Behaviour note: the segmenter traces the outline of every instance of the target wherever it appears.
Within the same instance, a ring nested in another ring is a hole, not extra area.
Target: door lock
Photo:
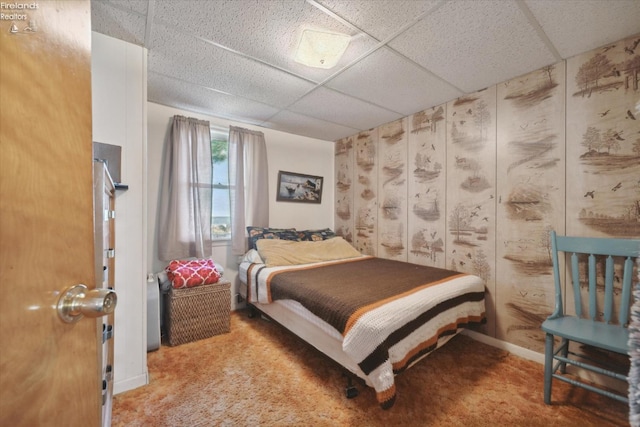
[[[67,323],[74,323],[84,317],[96,318],[113,313],[117,304],[117,295],[113,290],[109,289],[100,288],[89,290],[86,285],[78,284],[65,290],[60,297],[57,304],[57,310],[58,314],[63,321]]]

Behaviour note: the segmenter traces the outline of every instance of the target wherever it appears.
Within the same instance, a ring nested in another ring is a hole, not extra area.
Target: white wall
[[[209,121],[213,125],[221,126],[226,128],[231,125],[264,132],[266,142],[269,172],[269,203],[270,227],[294,227],[300,229],[305,229],[333,227],[334,193],[334,142],[304,137],[191,112],[148,102],[148,216],[147,221],[148,245],[148,263],[149,273],[156,273],[166,267],[166,261],[157,259],[156,227],[158,196],[163,149],[171,118],[175,115],[181,115]],[[321,204],[309,204],[286,202],[276,202],[277,175],[279,170],[322,176],[324,180],[322,199]],[[237,288],[237,257],[232,255],[228,246],[215,246],[212,258],[225,268],[224,276],[232,282],[232,295],[235,295]],[[235,297],[232,302],[235,309]]]
[[[147,236],[144,222],[147,214],[146,195],[146,89],[147,49],[93,32],[92,37],[92,73],[93,141],[122,146],[121,181],[130,187],[126,190],[116,190],[116,206],[115,233],[116,245],[115,288],[119,298],[115,313],[114,376],[114,393],[119,393],[148,383],[146,352],[146,288]]]

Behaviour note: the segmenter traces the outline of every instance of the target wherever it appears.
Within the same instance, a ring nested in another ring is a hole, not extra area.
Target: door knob
[[[74,323],[85,316],[95,318],[107,315],[114,312],[117,302],[117,295],[113,290],[100,288],[89,290],[84,284],[79,284],[66,289],[61,295],[57,304],[57,310],[58,314],[63,321],[67,323]]]

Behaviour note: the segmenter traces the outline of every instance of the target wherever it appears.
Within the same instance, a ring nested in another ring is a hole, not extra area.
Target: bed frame
[[[338,336],[332,336],[316,324],[299,315],[292,309],[291,304],[283,303],[283,301],[276,301],[270,304],[247,303],[250,318],[255,318],[260,313],[295,335],[299,338],[336,363],[345,370],[344,374],[347,379],[347,384],[345,388],[345,394],[347,398],[353,398],[358,395],[358,391],[353,382],[353,376],[355,376],[371,387],[366,376],[358,366],[342,351],[342,339]]]
[[[360,368],[342,349],[342,338],[337,331],[330,332],[318,325],[325,323],[296,302],[291,300],[279,300],[269,304],[247,303],[250,318],[255,318],[259,313],[283,327],[336,363],[345,370],[344,374],[347,382],[345,389],[346,398],[355,398],[358,394],[358,390],[353,382],[354,376],[361,380],[369,387],[373,387],[367,377]],[[438,348],[442,346],[463,329],[458,329],[455,334],[445,335],[439,338]],[[427,353],[414,361],[412,365],[419,362],[431,353]],[[307,313],[304,317],[298,314],[303,310]],[[309,318],[317,318],[316,322],[312,322]]]

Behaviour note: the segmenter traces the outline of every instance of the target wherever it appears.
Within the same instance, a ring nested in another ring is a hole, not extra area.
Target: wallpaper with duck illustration
[[[355,137],[355,165],[354,200],[355,228],[354,247],[364,254],[369,255],[377,255],[377,242],[378,236],[377,229],[378,207],[378,158],[377,154],[378,146],[378,129],[361,132]]]
[[[334,166],[335,174],[335,211],[334,226],[336,234],[353,244],[354,240],[354,217],[353,213],[354,207],[354,194],[353,181],[355,177],[354,168],[354,142],[355,136],[342,139],[335,144],[335,162]]]
[[[335,230],[364,252],[383,257],[448,268],[480,275],[486,281],[488,322],[482,333],[542,353],[544,346],[540,323],[552,312],[554,288],[552,277],[548,233],[553,228],[561,234],[640,238],[640,34],[560,62],[398,120],[336,142]]]
[[[445,203],[446,181],[445,173],[446,163],[446,139],[445,110],[444,106],[438,106],[413,115],[409,120],[408,153],[408,261],[416,264],[427,265],[441,268],[445,268],[445,255],[444,251],[446,235],[445,218]]]
[[[565,200],[565,148],[564,128],[565,106],[565,63],[561,62],[497,85],[497,147],[496,276],[496,309],[498,313],[496,334],[497,338],[539,351],[543,350],[540,324],[554,309],[554,294],[552,285],[549,231],[554,228],[559,234],[564,234]]]
[[[447,170],[446,217],[447,236],[446,243],[446,267],[452,270],[475,274],[484,279],[486,293],[487,329],[492,331],[495,327],[495,264],[489,261],[495,259],[496,161],[496,88],[492,87],[447,103]]]
[[[408,147],[407,126],[407,119],[405,118],[378,127],[379,145],[379,167],[378,190],[380,206],[378,224],[379,233],[378,246],[378,256],[385,258],[398,260],[407,261],[407,151]]]
[[[640,104],[640,56],[640,36],[618,42],[570,59],[567,64],[567,233],[600,236],[617,236],[640,235],[640,223],[637,218],[640,207]]]

